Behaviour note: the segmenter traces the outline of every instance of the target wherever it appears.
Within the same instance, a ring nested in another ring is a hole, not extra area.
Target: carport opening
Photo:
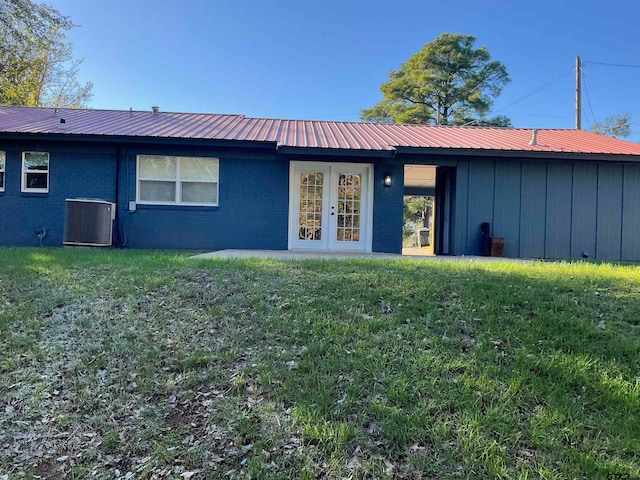
[[[421,165],[405,165],[404,174],[403,247],[402,251],[403,255],[414,255],[433,256],[435,251],[436,201],[436,175],[437,167]]]

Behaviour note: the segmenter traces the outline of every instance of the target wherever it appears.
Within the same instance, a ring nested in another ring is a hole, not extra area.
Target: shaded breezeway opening
[[[402,251],[403,255],[433,256],[435,239],[434,225],[436,192],[436,171],[437,167],[421,165],[404,165],[403,226],[403,246]]]
[[[449,167],[430,165],[420,165],[406,164],[404,168],[404,215],[403,228],[403,255],[420,255],[424,256],[443,255],[448,255],[452,253],[452,226],[453,197],[455,186],[455,167]]]

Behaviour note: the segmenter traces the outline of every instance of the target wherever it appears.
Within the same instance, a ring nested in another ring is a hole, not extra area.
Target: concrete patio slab
[[[396,260],[407,259],[429,261],[442,261],[446,260],[473,261],[483,262],[490,261],[518,261],[520,262],[528,260],[493,257],[471,256],[439,256],[407,255],[365,252],[341,251],[311,250],[249,250],[230,249],[204,253],[194,256],[190,258],[202,259],[217,258],[268,258],[293,260],[316,259],[392,259]]]

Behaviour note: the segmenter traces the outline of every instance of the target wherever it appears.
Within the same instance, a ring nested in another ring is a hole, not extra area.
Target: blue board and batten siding
[[[492,227],[491,236],[505,238],[504,255],[511,257],[563,259],[586,256],[603,260],[640,260],[640,167],[634,163],[623,163],[587,161],[552,161],[477,158],[459,161],[457,170],[455,248],[455,254],[480,254],[480,224],[488,221]]]
[[[624,166],[623,188],[622,193],[625,207],[622,213],[622,246],[621,259],[635,260],[640,259],[640,165],[634,164],[628,164]]]

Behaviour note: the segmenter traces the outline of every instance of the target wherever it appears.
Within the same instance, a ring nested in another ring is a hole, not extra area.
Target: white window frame
[[[194,206],[210,207],[219,205],[219,158],[215,157],[193,156],[157,155],[137,155],[136,160],[136,201],[138,204],[157,205]],[[140,174],[140,157],[175,158],[177,162],[176,167],[176,179],[156,178],[142,178]],[[215,161],[218,167],[218,175],[215,181],[199,179],[195,180],[191,179],[180,179],[180,163],[182,159],[203,159],[209,161]],[[162,201],[140,200],[140,185],[141,181],[150,181],[175,182],[175,201],[171,202]],[[208,183],[215,184],[217,202],[213,203],[207,202],[185,202],[181,201],[182,195],[182,183]]]
[[[2,181],[0,184],[0,192],[4,192],[5,190],[6,178],[6,152],[2,151],[0,151],[0,174],[2,174]]]
[[[49,193],[50,177],[50,154],[47,152],[43,152],[29,151],[27,152],[22,152],[21,184],[21,191],[28,193]],[[29,171],[25,170],[25,163],[27,154],[45,154],[47,157],[47,167],[46,171]],[[27,188],[27,175],[30,173],[46,173],[47,177],[47,186],[44,188]]]

